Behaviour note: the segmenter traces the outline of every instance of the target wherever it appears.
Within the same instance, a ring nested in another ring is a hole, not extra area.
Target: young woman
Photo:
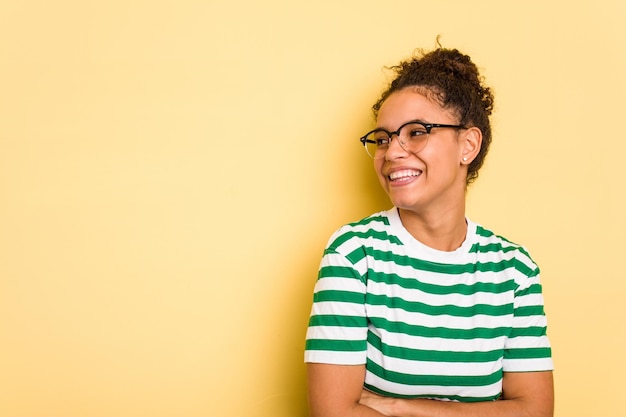
[[[360,139],[374,162],[375,172],[394,207],[343,227],[332,236],[324,252],[315,291],[306,344],[309,402],[312,417],[392,416],[457,417],[553,416],[553,369],[538,268],[524,248],[465,218],[466,186],[477,177],[491,142],[490,116],[494,99],[470,58],[457,50],[439,48],[394,66],[397,76],[373,107],[378,127]]]

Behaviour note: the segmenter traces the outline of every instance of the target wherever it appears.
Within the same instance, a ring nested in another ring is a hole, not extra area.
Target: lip
[[[389,184],[397,186],[404,185],[412,182],[416,180],[423,174],[423,170],[412,167],[397,167],[392,169],[385,173],[385,177]]]

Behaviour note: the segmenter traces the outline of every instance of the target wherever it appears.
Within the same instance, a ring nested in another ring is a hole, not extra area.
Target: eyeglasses
[[[442,128],[467,129],[462,125],[437,124],[429,123],[425,123],[415,120],[404,123],[395,131],[391,132],[382,128],[378,128],[369,132],[359,139],[364,146],[366,151],[369,156],[375,159],[379,159],[385,156],[394,135],[398,137],[398,142],[405,151],[411,153],[417,153],[424,149],[427,143],[430,132],[434,128]]]

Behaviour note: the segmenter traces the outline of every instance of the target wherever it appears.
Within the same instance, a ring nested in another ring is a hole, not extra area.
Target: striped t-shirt
[[[482,401],[498,399],[502,390],[502,373],[552,370],[551,348],[546,333],[546,323],[538,267],[523,248],[468,220],[467,236],[461,247],[451,252],[438,251],[420,243],[404,228],[395,208],[340,228],[330,239],[322,258],[306,340],[305,362],[366,366],[365,388],[386,396],[443,399],[458,401]]]

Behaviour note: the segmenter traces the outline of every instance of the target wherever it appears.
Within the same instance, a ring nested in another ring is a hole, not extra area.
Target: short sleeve
[[[503,362],[503,372],[524,372],[553,370],[553,365],[550,342],[547,336],[547,321],[544,309],[544,302],[540,280],[539,268],[528,257],[521,260],[521,267],[517,269],[523,273],[523,277],[517,280],[517,286],[514,296],[513,324],[509,335],[506,341]]]
[[[363,275],[349,257],[340,253],[332,245],[326,249],[322,258],[313,298],[313,303],[306,336],[305,355],[305,362],[347,365],[357,365],[366,363],[368,321],[366,316],[365,305],[366,284]]]

